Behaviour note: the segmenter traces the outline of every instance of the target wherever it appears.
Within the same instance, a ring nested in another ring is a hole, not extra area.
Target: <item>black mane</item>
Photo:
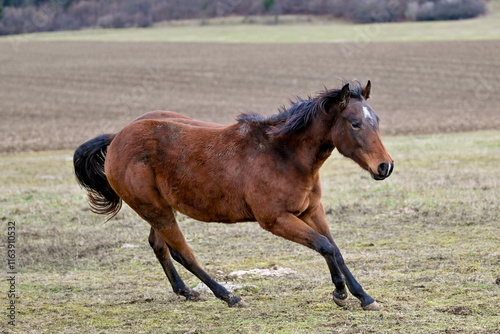
[[[277,114],[266,117],[253,112],[240,114],[237,118],[237,123],[247,123],[254,124],[271,129],[270,134],[276,135],[296,133],[306,128],[314,119],[319,113],[326,112],[330,103],[336,99],[341,91],[341,89],[336,89],[332,90],[325,90],[316,97],[313,98],[309,96],[306,100],[298,96],[295,101],[290,101],[292,105],[288,108],[282,106]],[[363,88],[359,82],[349,82],[351,94],[351,98],[361,99]]]

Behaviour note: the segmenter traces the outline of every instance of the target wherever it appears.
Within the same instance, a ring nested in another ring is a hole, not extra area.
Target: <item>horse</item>
[[[244,301],[218,283],[199,265],[176,220],[177,211],[201,222],[234,223],[256,221],[264,229],[275,235],[313,249],[325,258],[334,284],[333,301],[340,307],[346,306],[349,290],[359,301],[364,310],[379,310],[380,306],[361,286],[347,267],[330,231],[321,197],[320,168],[335,148],[370,173],[374,180],[383,180],[390,176],[394,168],[394,162],[381,141],[379,130],[379,118],[367,101],[371,90],[370,80],[364,87],[357,82],[345,83],[341,89],[325,90],[315,97],[297,98],[288,108],[282,107],[278,113],[267,117],[251,112],[239,115],[235,124],[227,125],[199,121],[177,113],[166,111],[154,111],[137,118],[117,133],[101,135],[82,144],[74,153],[74,169],[79,184],[87,191],[89,204],[93,212],[107,216],[108,220],[117,214],[123,201],[152,226],[148,240],[175,293],[189,300],[199,300],[199,293],[187,287],[175,269],[173,259],[206,284],[216,297],[226,302],[229,307],[248,307]]]

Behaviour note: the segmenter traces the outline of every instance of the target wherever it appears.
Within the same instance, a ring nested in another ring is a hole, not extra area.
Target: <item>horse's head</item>
[[[333,143],[340,153],[353,160],[370,173],[375,180],[382,180],[390,176],[394,168],[394,162],[384,146],[381,140],[379,132],[379,118],[367,102],[370,94],[371,84],[369,80],[367,84],[363,89],[359,89],[359,94],[352,92],[348,84],[344,85],[339,94],[340,101],[338,105],[339,109],[333,128]]]

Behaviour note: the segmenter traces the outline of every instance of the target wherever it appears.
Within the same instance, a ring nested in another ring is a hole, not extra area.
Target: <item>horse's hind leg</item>
[[[167,244],[161,238],[152,227],[149,236],[149,242],[154,251],[155,255],[162,266],[166,275],[169,280],[173,290],[177,294],[186,297],[187,300],[197,300],[199,297],[199,293],[188,288],[182,280],[178,274],[174,266],[170,256],[170,252]]]
[[[171,207],[165,205],[160,209],[159,207],[153,208],[149,207],[144,210],[138,210],[141,214],[151,225],[155,230],[155,234],[161,238],[166,243],[173,258],[200,279],[206,285],[211,289],[215,296],[224,301],[231,307],[246,307],[246,304],[237,296],[231,293],[221,285],[211,278],[199,265],[192,251],[188,245],[175,219],[174,213]]]

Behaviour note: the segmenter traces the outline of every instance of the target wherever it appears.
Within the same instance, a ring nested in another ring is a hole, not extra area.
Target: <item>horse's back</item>
[[[221,128],[226,126],[221,124],[212,122],[207,122],[191,118],[187,116],[175,112],[169,111],[165,111],[157,110],[146,113],[132,121],[134,122],[142,120],[156,120],[160,121],[163,120],[172,122],[176,122],[189,125],[195,126],[206,127]]]

